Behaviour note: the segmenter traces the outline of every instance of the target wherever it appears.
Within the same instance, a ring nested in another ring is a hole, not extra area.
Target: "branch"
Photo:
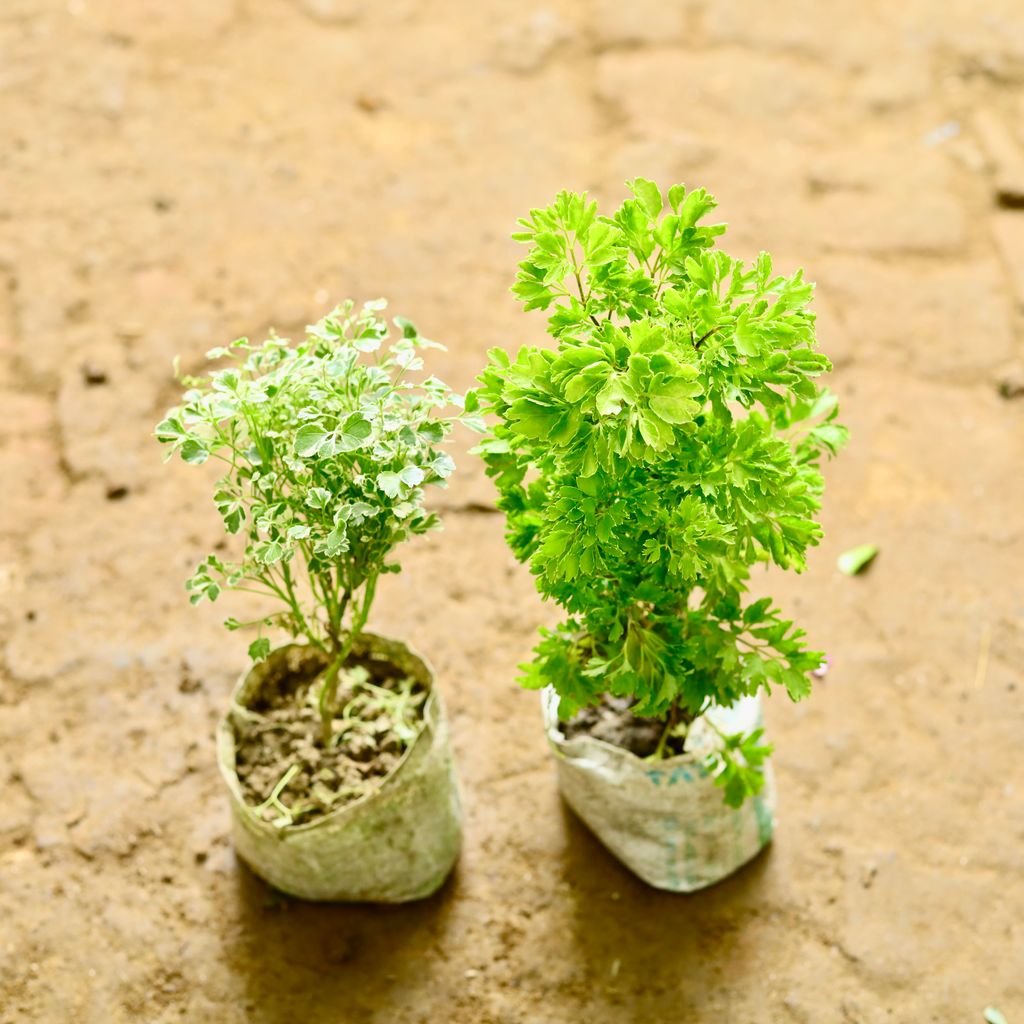
[[[711,329],[694,342],[694,348],[698,350],[703,342],[707,340],[710,337],[724,329],[720,326],[716,327]],[[692,338],[692,331],[691,336]]]

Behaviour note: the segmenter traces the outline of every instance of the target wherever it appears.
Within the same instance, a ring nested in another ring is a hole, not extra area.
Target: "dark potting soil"
[[[320,718],[317,706],[320,676],[280,679],[263,689],[261,699],[235,718],[236,770],[246,803],[258,810],[262,818],[279,825],[307,823],[379,788],[424,726],[423,711],[427,693],[424,687],[382,659],[353,659],[340,674],[331,742],[326,748],[322,743]]]
[[[598,705],[585,708],[560,726],[567,739],[588,735],[625,749],[640,757],[647,757],[654,753],[666,726],[665,719],[637,717],[632,712],[633,700],[606,694]],[[664,751],[665,757],[684,753],[685,735],[668,737]]]

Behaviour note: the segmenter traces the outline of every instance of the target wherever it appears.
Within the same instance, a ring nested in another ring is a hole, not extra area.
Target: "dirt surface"
[[[307,823],[376,790],[394,769],[424,725],[423,706],[428,691],[383,658],[349,659],[339,675],[330,743],[323,742],[319,697],[326,660],[311,647],[290,647],[273,652],[264,665],[268,672],[261,684],[231,716],[236,742],[235,768],[245,802],[258,810],[264,820],[284,825]]]
[[[1019,152],[1024,132],[1024,15],[1018,0],[745,4],[734,0],[554,0],[550,3],[323,0],[6,0],[0,7],[0,641],[0,1022],[95,1022],[563,1024],[625,1022],[978,1022],[986,1005],[1024,1022],[1024,708],[1024,403],[1005,382],[1021,379],[1024,228]],[[398,908],[305,905],[277,898],[236,863],[227,839],[227,801],[214,764],[213,733],[250,639],[221,629],[224,616],[246,617],[242,600],[190,610],[182,580],[222,534],[203,470],[164,465],[148,431],[174,397],[171,356],[195,369],[207,348],[272,324],[293,332],[341,297],[390,294],[395,308],[449,347],[437,370],[464,388],[492,345],[537,339],[543,319],[521,315],[509,293],[517,251],[508,237],[516,216],[569,185],[616,202],[633,174],[705,185],[718,195],[736,255],[771,249],[780,269],[802,264],[820,284],[821,335],[855,440],[829,471],[825,541],[804,577],[767,580],[833,664],[809,702],[767,707],[780,791],[780,827],[771,850],[730,881],[690,898],[657,893],[628,875],[560,805],[535,698],[511,681],[538,624],[553,617],[504,546],[488,483],[469,457],[445,498],[446,531],[410,549],[405,572],[382,586],[374,628],[407,640],[432,660],[450,712],[466,807],[465,850],[453,879],[429,902]],[[834,570],[837,553],[866,541],[882,548],[868,574],[852,580]]]

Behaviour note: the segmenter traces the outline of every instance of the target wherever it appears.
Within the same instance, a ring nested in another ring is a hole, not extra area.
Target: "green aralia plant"
[[[563,719],[609,694],[633,699],[633,714],[665,719],[657,757],[704,711],[778,684],[796,701],[810,692],[809,674],[823,659],[769,597],[745,602],[751,568],[761,562],[801,571],[808,548],[820,542],[821,460],[845,443],[846,430],[836,422],[836,399],[817,382],[831,366],[816,345],[811,287],[800,272],[778,276],[765,252],[750,266],[715,247],[726,225],[700,223],[716,204],[707,191],[675,185],[665,197],[653,182],[639,178],[629,185],[632,194],[610,218],[584,195],[562,192],[547,209],[532,210],[514,238],[530,246],[513,290],[527,309],[548,310],[553,346],[521,348],[515,357],[495,348],[471,402],[493,416],[494,427],[478,448],[499,491],[511,549],[531,570],[541,593],[561,606],[566,620],[542,635],[520,682],[528,688],[554,687]],[[733,807],[761,787],[768,748],[757,733],[724,736],[710,766]]]
[[[262,595],[277,601],[279,610],[248,624],[229,617],[226,627],[257,626],[261,632],[248,649],[255,662],[267,657],[272,645],[264,630],[276,626],[322,651],[327,663],[318,694],[324,743],[329,743],[339,674],[357,637],[366,624],[380,576],[400,569],[391,556],[402,541],[438,526],[438,517],[424,508],[424,487],[444,484],[455,464],[441,447],[454,419],[440,411],[463,401],[435,376],[416,380],[423,365],[421,349],[442,347],[420,336],[410,321],[395,317],[396,338],[379,314],[386,304],[381,299],[356,310],[350,300],[311,327],[298,345],[274,336],[259,345],[243,339],[208,353],[210,359],[240,358],[202,378],[185,378],[189,391],[156,428],[156,437],[192,465],[214,460],[224,467],[213,498],[228,533],[242,536],[242,550],[234,562],[210,553],[187,582],[191,601],[215,600],[225,588]]]

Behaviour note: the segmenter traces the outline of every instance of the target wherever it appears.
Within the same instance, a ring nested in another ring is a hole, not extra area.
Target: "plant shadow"
[[[458,864],[440,889],[428,898],[407,904],[315,903],[289,897],[273,889],[238,860],[234,913],[226,935],[226,954],[245,991],[245,1019],[251,1024],[294,1024],[295,1020],[316,1019],[330,1006],[333,1019],[354,1022],[375,1019],[394,993],[423,989],[425,969],[445,942],[446,922],[458,882]]]
[[[572,902],[570,918],[578,960],[585,972],[589,990],[599,1006],[621,1006],[629,1020],[713,1019],[719,997],[764,970],[764,950],[760,949],[758,919],[766,912],[766,894],[775,888],[772,882],[772,843],[736,873],[708,888],[689,894],[657,890],[633,874],[590,831],[565,802],[561,801],[565,840],[565,877]]]

